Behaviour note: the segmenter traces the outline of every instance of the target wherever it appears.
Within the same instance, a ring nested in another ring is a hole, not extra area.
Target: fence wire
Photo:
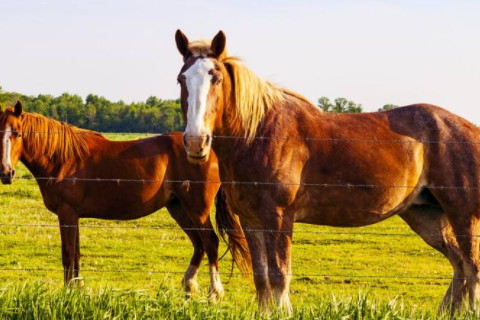
[[[167,183],[190,184],[215,184],[265,186],[291,186],[337,188],[359,188],[378,189],[391,188],[414,189],[424,188],[433,189],[476,190],[480,190],[480,186],[470,186],[460,185],[456,186],[442,185],[433,186],[401,185],[388,185],[341,183],[336,184],[328,183],[292,183],[257,181],[229,181],[148,179],[102,178],[89,178],[67,177],[62,178],[52,177],[41,177],[24,176],[14,178],[20,180],[30,180],[56,182],[64,181],[81,182],[139,183]],[[253,139],[262,141],[277,140],[300,140],[308,142],[363,143],[434,144],[480,145],[480,142],[474,141],[440,140],[413,140],[365,138],[336,138],[314,137],[283,137],[279,136],[269,137],[258,136]],[[317,274],[303,273],[291,273],[285,275],[295,277],[351,278],[366,279],[394,279],[417,280],[466,280],[461,277],[441,276],[402,276],[378,274],[365,275],[321,273]],[[117,229],[152,229],[156,230],[179,229],[181,227],[175,227],[148,225],[118,226],[84,225],[15,224],[0,224],[0,227],[68,228],[94,228]],[[289,233],[296,233],[324,235],[364,235],[387,236],[418,236],[414,233],[368,232],[348,232],[295,230],[291,231],[258,229],[246,229],[242,232]],[[185,271],[165,270],[119,269],[115,270],[85,269],[81,272],[90,273],[134,273],[157,274],[185,274]],[[0,268],[0,271],[37,272],[64,272],[64,269],[32,268]],[[248,275],[252,276],[259,275],[280,276],[280,274],[274,274],[252,273],[246,274],[238,272],[218,272],[218,274],[229,275]],[[39,134],[63,134],[65,131],[18,131],[18,133]],[[213,135],[213,139],[244,140],[245,136],[233,136]],[[73,131],[73,134],[89,135],[106,134],[101,132],[89,131]],[[217,231],[209,228],[183,228],[184,231]],[[170,134],[146,133],[140,135],[170,138]],[[459,237],[480,237],[480,235],[455,235]],[[130,135],[133,133],[107,133],[119,135]],[[429,236],[444,236],[440,233],[433,233]],[[0,130],[0,134],[7,131]],[[225,230],[229,231],[241,231],[239,230]]]
[[[302,273],[288,273],[284,274],[274,273],[259,273],[251,272],[253,273],[230,272],[212,272],[208,274],[211,274],[227,276],[231,275],[238,276],[280,276],[303,277],[343,278],[363,278],[367,279],[371,278],[380,279],[392,279],[415,280],[464,280],[467,279],[463,277],[441,276],[407,276],[385,275],[378,274],[368,275],[344,274],[332,274],[326,273],[322,274]],[[79,272],[86,273],[135,273],[156,274],[189,274],[189,272],[172,270],[151,270],[129,269],[106,270],[96,269],[83,269]],[[64,269],[34,268],[0,268],[0,271],[38,272],[64,272]],[[203,272],[195,272],[195,274],[199,274]]]
[[[26,176],[19,177],[14,177],[14,179],[21,180],[31,180],[55,182],[67,181],[76,182],[112,182],[117,184],[122,182],[133,183],[161,183],[182,184],[186,185],[191,184],[214,184],[237,185],[268,186],[289,186],[312,187],[337,188],[357,188],[380,189],[388,189],[392,188],[403,189],[421,189],[460,190],[480,190],[480,186],[470,186],[460,185],[456,186],[442,185],[389,185],[367,184],[345,183],[304,183],[300,182],[296,183],[284,182],[247,181],[237,181],[233,180],[227,181],[201,180],[181,180],[159,179],[137,179],[115,178],[91,178],[69,177],[64,177],[60,178],[51,176],[42,177]]]
[[[137,229],[168,230],[199,231],[199,232],[210,231],[219,231],[213,228],[185,228],[169,226],[143,225],[131,225],[127,226],[107,225],[83,225],[47,224],[12,224],[0,223],[0,227],[17,227],[40,228],[65,228],[100,229]],[[228,232],[259,233],[273,233],[298,234],[333,235],[356,236],[375,236],[412,237],[410,236],[418,237],[419,235],[415,233],[370,232],[353,232],[331,231],[298,230],[288,231],[284,230],[264,229],[223,229],[223,231]],[[450,233],[447,235],[458,237],[480,237],[480,234],[456,234]],[[443,233],[427,233],[422,236],[443,236]]]
[[[441,139],[436,140],[424,139],[415,139],[410,136],[410,140],[404,139],[379,139],[375,137],[355,138],[316,137],[276,136],[256,136],[250,139],[263,141],[274,140],[291,140],[335,142],[356,142],[379,143],[384,143],[388,142],[393,143],[398,143],[413,144],[417,143],[422,144],[457,144],[480,145],[480,141],[469,141]],[[89,135],[130,135],[134,134],[143,135],[150,137],[172,137],[171,132],[163,133],[124,133],[90,131],[81,129],[83,131],[72,131],[68,134]],[[38,134],[45,134],[49,135],[64,134],[66,131],[25,131],[19,130],[14,133]],[[213,139],[244,140],[248,139],[244,136],[216,135],[212,135]],[[10,130],[0,130],[0,133],[11,132]],[[199,136],[191,135],[188,137],[206,137],[204,136]]]

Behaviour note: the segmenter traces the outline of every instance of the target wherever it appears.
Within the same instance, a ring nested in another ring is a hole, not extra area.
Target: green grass
[[[265,319],[286,319],[285,315],[278,311],[268,314],[262,314],[257,311],[254,303],[246,304],[239,304],[233,299],[216,304],[211,304],[205,299],[186,299],[176,290],[163,286],[159,287],[157,291],[152,293],[141,290],[104,288],[100,289],[74,290],[62,288],[52,288],[43,283],[34,283],[19,285],[8,285],[0,288],[0,319],[83,319]],[[452,319],[450,315],[420,310],[406,305],[398,299],[383,301],[373,298],[368,294],[360,293],[352,297],[340,298],[333,295],[325,296],[314,305],[301,305],[296,307],[292,318],[299,319],[362,319],[366,320],[375,319],[434,319],[443,320]],[[458,313],[456,319],[478,319],[480,314],[473,312]]]
[[[0,318],[69,318],[199,318],[248,318],[255,316],[254,287],[251,281],[235,274],[229,278],[231,259],[228,254],[221,262],[220,271],[226,273],[222,277],[226,291],[225,299],[219,306],[206,303],[208,280],[208,269],[205,262],[199,275],[201,290],[191,301],[184,300],[180,282],[193,251],[188,239],[164,209],[148,217],[135,221],[106,221],[90,219],[81,220],[80,240],[82,256],[81,267],[86,286],[82,291],[62,290],[63,278],[60,250],[60,238],[56,216],[44,207],[39,189],[34,180],[15,180],[11,186],[0,186],[0,284],[10,284],[0,289]],[[316,318],[375,319],[432,318],[448,286],[449,280],[437,279],[451,276],[452,271],[448,261],[413,234],[404,222],[396,217],[370,227],[343,229],[297,224],[293,249],[293,274],[291,296],[296,318]],[[131,139],[146,135],[124,134],[110,134],[111,139]],[[31,176],[20,163],[17,168],[17,177]],[[368,296],[359,296],[359,292],[369,292]],[[220,255],[226,249],[222,243]],[[386,233],[411,235],[382,235]],[[413,279],[408,277],[425,277],[425,279]],[[139,225],[146,226],[139,228],[128,228]],[[325,234],[338,232],[345,234]]]

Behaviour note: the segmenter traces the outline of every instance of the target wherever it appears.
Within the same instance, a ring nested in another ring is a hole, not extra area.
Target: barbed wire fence
[[[254,187],[271,186],[294,186],[328,188],[346,188],[381,189],[390,188],[413,189],[425,188],[432,189],[480,190],[480,184],[475,186],[455,185],[430,185],[426,186],[410,185],[389,185],[342,183],[290,183],[259,181],[217,181],[203,180],[133,179],[96,177],[92,178],[76,177],[34,177],[30,175],[18,176],[14,180],[33,181],[48,181],[54,183],[63,182],[82,183],[148,183],[211,184],[250,185]],[[334,138],[312,137],[257,137],[253,139],[264,140],[301,140],[309,142],[362,143],[428,144],[459,144],[480,146],[480,142],[448,140],[416,140],[361,138]],[[450,276],[433,276],[411,275],[405,276],[382,274],[314,273],[300,273],[288,274],[293,277],[321,277],[328,278],[332,277],[367,279],[392,279],[415,280],[463,280],[466,278],[457,278]],[[100,228],[109,229],[130,229],[181,230],[180,226],[148,225],[141,224],[124,226],[112,225],[97,225],[91,224],[75,226],[71,225],[43,224],[0,223],[0,228],[13,227],[44,228],[85,228],[96,229]],[[293,230],[293,234],[334,235],[353,235],[362,236],[366,235],[388,237],[420,237],[414,233],[399,232],[347,231],[343,232],[338,231]],[[85,273],[131,273],[154,274],[170,274],[183,275],[186,271],[167,270],[116,269],[112,270],[92,269],[81,269]],[[0,267],[0,271],[25,272],[64,272],[64,269],[38,268],[12,268]],[[286,232],[291,233],[289,231],[260,229],[244,229],[243,233],[254,232],[263,232],[267,233]],[[54,134],[62,134],[62,131],[55,132],[49,131],[34,131],[24,132],[20,131],[17,133]],[[227,139],[231,140],[246,139],[242,136],[217,136],[213,139]],[[186,231],[216,231],[215,229],[201,228],[182,228]],[[143,136],[154,137],[172,137],[169,135],[159,135],[155,133],[139,133]],[[226,271],[217,273],[228,275],[246,275],[239,272],[232,272]],[[85,135],[92,134],[97,135],[99,132],[83,131],[72,133]],[[100,134],[131,135],[136,133],[102,133]],[[458,237],[466,236],[470,237],[473,235],[454,235]],[[442,234],[435,233],[430,235],[437,236]],[[391,228],[383,230],[394,230],[397,228]],[[472,236],[480,238],[480,234]],[[7,132],[0,129],[0,133]],[[253,271],[250,275],[257,275]]]

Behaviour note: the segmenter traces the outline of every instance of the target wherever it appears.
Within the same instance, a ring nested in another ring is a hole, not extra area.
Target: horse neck
[[[230,87],[227,86],[228,90],[224,90],[224,94],[223,103],[220,109],[220,116],[214,131],[213,133],[216,141],[213,145],[213,148],[220,162],[220,167],[224,166],[235,165],[236,161],[234,156],[239,155],[239,151],[244,150],[248,150],[249,144],[246,138],[246,131],[241,125],[237,115],[236,110],[234,95],[233,91],[229,91]]]
[[[233,86],[231,81],[228,76],[224,76],[225,80],[223,86],[223,97],[219,100],[223,102],[220,108],[220,116],[215,125],[214,135],[219,136],[230,138],[231,137],[241,137],[245,136],[246,132],[241,125],[237,115],[235,103],[235,96],[233,90]],[[240,140],[245,140],[243,139],[237,139]]]
[[[49,143],[40,139],[58,139],[63,136],[61,134],[62,129],[61,125],[54,129],[33,126],[29,129],[30,133],[24,133],[22,140],[23,146],[20,160],[35,177],[53,177],[62,178],[67,175],[72,173],[75,169],[79,160],[74,157],[65,161],[59,161],[55,157],[63,151],[59,149],[62,147],[62,143]],[[24,123],[31,120],[26,113],[24,120],[23,118]],[[54,156],[52,158],[52,152]]]
[[[243,137],[246,132],[238,125],[238,121],[235,115],[235,110],[233,92],[230,91],[230,85],[224,85],[224,96],[221,100],[223,102],[219,110],[219,115],[215,124],[213,134],[217,143],[212,144],[215,152],[220,158],[224,158],[231,153],[231,152],[235,147],[239,147],[244,141]]]
[[[50,177],[55,176],[54,172],[58,171],[53,163],[49,161],[49,158],[45,155],[38,157],[39,156],[34,156],[32,152],[33,148],[32,144],[28,141],[32,139],[27,139],[23,138],[23,148],[20,160],[35,177]]]

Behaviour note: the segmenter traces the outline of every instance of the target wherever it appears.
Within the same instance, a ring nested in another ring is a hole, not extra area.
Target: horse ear
[[[21,102],[19,101],[18,100],[14,108],[14,115],[18,117],[22,114],[23,110],[23,107]]]
[[[189,42],[188,38],[184,35],[180,29],[179,28],[176,32],[175,37],[177,48],[182,56],[185,58],[189,56],[190,54],[188,47],[189,43]]]
[[[223,31],[220,30],[217,34],[213,39],[211,45],[211,49],[213,53],[214,57],[218,58],[224,54],[226,46],[226,37]]]

